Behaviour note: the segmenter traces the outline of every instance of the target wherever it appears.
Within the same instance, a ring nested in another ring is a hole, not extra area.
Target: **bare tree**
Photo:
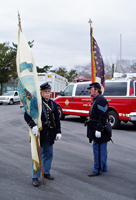
[[[136,60],[132,61],[131,70],[132,73],[136,73],[136,61],[134,61]]]
[[[105,75],[106,79],[108,78],[112,78],[112,73],[113,73],[112,69],[112,65],[114,64],[114,72],[123,73],[132,73],[136,72],[136,62],[134,59],[133,61],[129,60],[123,60],[125,59],[119,60],[118,57],[115,63],[114,63],[110,61],[107,59],[105,63],[104,62],[105,68]],[[112,63],[113,63],[113,64],[109,64]]]
[[[130,73],[131,71],[131,61],[129,60],[117,60],[116,65],[115,71],[117,72],[124,73]]]
[[[105,77],[106,79],[111,78],[112,78],[112,66],[107,60],[104,64],[105,70]]]
[[[78,78],[91,78],[91,64],[88,64],[84,65],[76,65],[74,68],[76,69],[78,76]]]

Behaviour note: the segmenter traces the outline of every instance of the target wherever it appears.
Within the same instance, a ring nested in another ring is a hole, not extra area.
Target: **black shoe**
[[[54,177],[49,174],[44,174],[44,176],[45,178],[50,180],[54,180]]]
[[[38,178],[32,178],[32,183],[34,187],[39,187],[40,183],[39,184]]]
[[[99,175],[93,171],[89,174],[87,175],[90,177]]]

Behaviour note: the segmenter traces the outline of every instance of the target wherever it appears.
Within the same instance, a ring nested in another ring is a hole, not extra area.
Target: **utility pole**
[[[122,58],[122,34],[120,34],[120,62]]]

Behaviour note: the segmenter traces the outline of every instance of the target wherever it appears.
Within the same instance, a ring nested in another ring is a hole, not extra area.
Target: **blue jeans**
[[[53,145],[49,145],[49,139],[47,135],[47,138],[43,146],[41,147],[40,152],[42,161],[43,173],[46,174],[50,174],[51,165],[53,157]],[[39,170],[38,171],[36,175],[33,171],[33,162],[32,164],[32,178],[39,178],[41,173],[41,169]]]
[[[93,142],[93,146],[94,160],[95,158],[94,164],[93,171],[98,174],[101,174],[103,170],[104,171],[107,171],[107,142],[103,143],[98,143],[94,141]]]

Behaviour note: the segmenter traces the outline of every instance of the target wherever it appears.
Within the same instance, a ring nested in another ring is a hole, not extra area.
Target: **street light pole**
[[[122,58],[122,34],[120,34],[120,62]]]

